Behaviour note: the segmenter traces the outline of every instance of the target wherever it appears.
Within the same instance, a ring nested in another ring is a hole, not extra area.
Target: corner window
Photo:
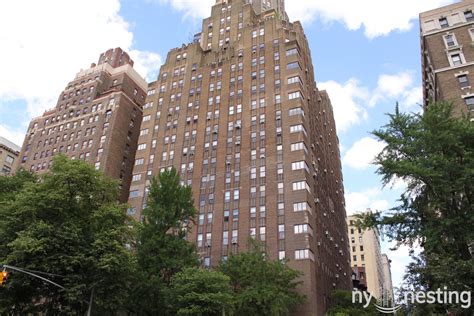
[[[289,70],[301,68],[298,62],[295,62],[287,64],[287,70]]]

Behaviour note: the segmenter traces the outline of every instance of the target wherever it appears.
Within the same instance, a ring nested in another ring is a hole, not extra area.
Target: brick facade
[[[40,173],[47,171],[51,165],[53,156],[58,153],[62,153],[73,159],[82,159],[94,164],[96,168],[104,171],[106,175],[121,180],[121,201],[126,202],[128,198],[131,176],[142,116],[142,107],[145,100],[147,84],[133,69],[133,61],[120,48],[112,49],[101,55],[98,65],[92,64],[91,68],[78,73],[75,79],[71,81],[61,94],[55,108],[46,112],[40,117],[32,119],[20,154],[21,160],[18,167]]]
[[[463,114],[474,113],[474,90],[471,86],[474,82],[474,0],[465,0],[454,4],[420,14],[423,76],[424,106],[427,106],[430,100],[437,101],[443,100],[453,102],[455,115],[459,116]]]
[[[304,272],[302,291],[308,298],[307,303],[299,308],[297,315],[323,315],[330,304],[330,295],[334,289],[351,289],[351,278],[345,208],[339,148],[331,103],[326,92],[317,90],[309,47],[301,23],[289,23],[281,0],[249,2],[244,0],[224,1],[218,0],[212,9],[211,16],[203,21],[202,33],[196,36],[194,42],[171,50],[156,82],[150,84],[144,110],[129,199],[129,214],[139,219],[146,204],[147,189],[151,177],[172,166],[180,171],[183,184],[191,185],[199,215],[187,238],[197,244],[204,266],[214,266],[231,254],[246,250],[249,235],[264,242],[270,259],[287,258],[290,266]],[[263,2],[269,7],[262,11]]]

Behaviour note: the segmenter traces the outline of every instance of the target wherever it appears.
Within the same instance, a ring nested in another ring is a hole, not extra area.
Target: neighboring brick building
[[[61,94],[55,108],[46,112],[40,117],[33,119],[29,126],[27,134],[20,154],[21,160],[19,167],[40,173],[48,170],[55,154],[62,153],[73,159],[81,159],[89,162],[109,176],[122,181],[121,201],[127,202],[128,193],[142,117],[142,107],[146,98],[147,83],[133,68],[133,62],[128,55],[119,48],[115,48],[101,54],[98,65],[92,64],[89,69],[80,71]]]
[[[423,83],[424,99],[424,106],[428,105],[429,100],[437,101],[444,100],[453,102],[455,115],[459,116],[463,113],[474,112],[474,90],[472,85],[474,80],[474,0],[464,0],[464,1],[426,12],[420,14]]]
[[[381,253],[381,248],[379,234],[376,229],[363,230],[356,226],[357,218],[354,216],[348,216],[347,221],[351,255],[351,263],[354,271],[362,272],[361,276],[361,281],[367,285],[367,291],[373,295],[377,299],[384,297],[392,298],[393,292],[389,261],[387,255]]]
[[[171,50],[157,80],[149,85],[134,168],[129,202],[131,206],[128,213],[139,219],[146,202],[150,177],[158,175],[160,171],[173,166],[180,171],[183,183],[192,186],[199,215],[187,239],[196,243],[205,266],[214,266],[231,254],[246,250],[249,235],[266,243],[266,251],[271,259],[288,258],[290,266],[304,272],[304,283],[300,290],[307,295],[307,303],[299,308],[297,315],[323,315],[330,304],[330,297],[333,289],[351,289],[351,274],[339,147],[331,103],[326,92],[317,90],[308,42],[300,22],[289,23],[282,0],[260,1],[239,0],[229,1],[218,0],[213,7],[211,16],[203,21],[202,33],[196,35],[193,43]]]
[[[16,169],[19,159],[18,159],[20,151],[20,147],[16,145],[8,140],[0,136],[0,176],[4,176],[12,174]]]

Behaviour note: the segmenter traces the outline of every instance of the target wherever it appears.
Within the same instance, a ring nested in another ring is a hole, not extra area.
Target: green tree
[[[474,238],[474,211],[473,207],[474,193],[473,189],[474,177],[474,126],[467,117],[455,118],[452,114],[452,106],[447,103],[429,104],[423,115],[401,113],[397,107],[395,113],[389,115],[391,121],[373,134],[385,143],[385,148],[378,156],[375,162],[378,166],[378,172],[382,177],[385,186],[398,179],[403,179],[407,184],[406,190],[400,198],[400,204],[388,212],[368,214],[362,217],[365,226],[378,226],[382,232],[400,245],[421,246],[423,250],[416,263],[410,266],[410,283],[418,289],[437,289],[446,286],[451,290],[465,291],[472,290],[474,283],[474,262],[470,251]]]
[[[37,181],[37,177],[33,174],[24,170],[20,170],[13,176],[0,176],[0,207],[5,204],[16,198],[16,194],[28,183],[33,183]]]
[[[230,286],[230,278],[221,272],[195,268],[188,268],[178,273],[172,278],[171,285],[171,296],[174,302],[173,306],[176,315],[217,316],[230,315],[233,308],[233,297]]]
[[[375,316],[380,315],[375,308],[373,301],[366,309],[363,304],[359,302],[353,304],[352,297],[352,291],[335,290],[331,295],[332,301],[332,307],[327,313],[328,316]]]
[[[262,246],[251,239],[249,252],[243,252],[236,255],[231,255],[227,260],[222,262],[220,267],[220,271],[227,275],[231,281],[231,287],[235,297],[235,311],[236,315],[288,315],[292,308],[305,301],[305,297],[296,292],[296,288],[301,284],[298,280],[302,273],[288,267],[286,263],[282,261],[274,261],[268,260],[266,254],[261,252]]]
[[[126,217],[126,207],[117,203],[118,192],[118,183],[105,177],[85,162],[71,161],[63,156],[56,156],[50,173],[41,176],[38,182],[35,177],[22,172],[11,178],[0,181],[0,236],[2,247],[0,258],[1,263],[26,269],[50,273],[46,276],[66,288],[61,289],[29,276],[12,271],[6,287],[0,289],[0,314],[12,313],[23,314],[33,312],[46,312],[50,314],[61,314],[83,313],[88,307],[85,302],[94,288],[94,311],[105,313],[120,309],[127,294],[127,282],[131,269],[131,256],[125,246],[129,241],[129,228],[125,225]],[[13,184],[19,184],[15,190]]]
[[[173,276],[185,268],[198,265],[198,258],[194,246],[185,240],[186,233],[189,225],[193,220],[196,214],[193,202],[192,191],[190,187],[180,185],[180,180],[178,172],[174,169],[160,173],[159,179],[152,178],[146,207],[143,212],[144,218],[143,222],[138,228],[138,238],[136,246],[136,251],[139,269],[133,296],[131,300],[130,309],[150,315],[167,315],[172,307],[169,301],[169,285]]]

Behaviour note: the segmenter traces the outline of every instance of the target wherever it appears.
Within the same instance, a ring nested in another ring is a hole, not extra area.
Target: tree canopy
[[[187,315],[214,316],[231,315],[233,308],[233,296],[230,285],[230,278],[222,273],[217,271],[213,271],[195,268],[188,268],[178,273],[172,278],[171,285],[171,296],[174,300],[173,308],[176,315],[182,316]]]
[[[366,226],[378,226],[381,231],[399,244],[412,247],[421,246],[422,252],[419,258],[410,268],[410,283],[419,287],[435,289],[446,286],[452,290],[472,290],[474,283],[474,263],[471,252],[474,239],[474,212],[473,205],[474,193],[473,189],[474,177],[474,126],[467,117],[456,118],[452,114],[452,106],[448,103],[433,103],[428,106],[424,114],[409,114],[400,112],[397,105],[395,113],[389,115],[390,120],[388,124],[373,133],[380,141],[385,142],[385,148],[377,157],[375,163],[385,185],[402,180],[407,184],[407,188],[400,198],[400,204],[387,212],[379,212],[364,216],[363,221]]]
[[[137,278],[132,290],[130,309],[140,308],[139,312],[156,315],[170,315],[173,308],[174,299],[170,297],[169,287],[172,279],[175,274],[191,267],[197,267],[199,263],[197,254],[194,245],[187,242],[184,238],[189,227],[195,216],[196,212],[193,203],[192,191],[190,187],[180,185],[180,180],[178,172],[174,169],[160,173],[159,178],[152,178],[147,199],[147,205],[143,212],[144,217],[143,222],[138,224],[138,233],[136,247],[136,253],[138,264]]]
[[[261,246],[255,240],[250,240],[250,251],[229,256],[229,258],[221,263],[219,270],[229,277],[232,290],[235,296],[235,305],[236,315],[288,315],[292,309],[305,300],[305,297],[298,293],[296,290],[301,283],[299,280],[303,273],[292,269],[283,261],[278,260],[274,261],[268,259],[265,253],[261,251]]]
[[[117,204],[118,190],[118,183],[105,177],[85,162],[68,160],[65,156],[56,156],[50,172],[38,178],[21,171],[12,177],[0,179],[0,242],[2,249],[0,256],[0,263],[44,273],[55,282],[65,287],[60,289],[42,281],[13,271],[6,287],[0,289],[0,310],[2,314],[13,310],[17,313],[24,314],[33,312],[72,313],[84,312],[87,308],[86,302],[94,288],[94,305],[96,310],[105,312],[116,309],[122,305],[127,293],[127,280],[131,270],[131,253],[124,247],[128,243],[129,231],[125,224],[126,218],[125,206]]]
[[[252,239],[249,252],[232,255],[214,270],[199,268],[199,259],[194,245],[185,238],[196,215],[191,188],[180,184],[179,174],[173,169],[161,173],[158,178],[151,179],[141,223],[126,216],[126,206],[118,203],[118,182],[105,177],[84,161],[69,160],[64,156],[56,156],[50,172],[38,176],[22,171],[12,177],[0,178],[0,243],[3,247],[0,256],[0,265],[9,265],[35,272],[64,287],[60,288],[27,275],[12,271],[5,287],[0,287],[0,314],[14,313],[19,314],[39,313],[50,314],[82,314],[88,309],[88,302],[93,293],[93,314],[114,314],[125,312],[135,315],[286,315],[305,299],[297,291],[301,273],[289,268],[285,262],[268,260],[262,246]]]

